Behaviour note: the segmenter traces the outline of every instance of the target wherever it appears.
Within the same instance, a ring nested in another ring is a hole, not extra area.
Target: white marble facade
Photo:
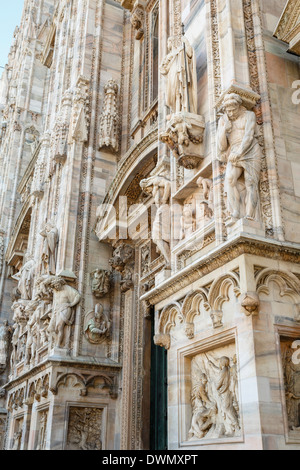
[[[300,354],[300,220],[299,163],[300,137],[299,0],[109,0],[25,0],[21,24],[15,31],[8,62],[0,83],[1,132],[0,154],[0,448],[14,450],[161,450],[163,445],[173,450],[296,450],[300,448]],[[167,350],[167,414],[165,442],[154,445],[152,420],[157,411],[151,406],[157,366],[150,351],[157,347]]]

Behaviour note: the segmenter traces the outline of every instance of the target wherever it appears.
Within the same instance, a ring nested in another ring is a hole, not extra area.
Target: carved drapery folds
[[[109,262],[113,269],[120,273],[122,277],[121,282],[121,291],[124,293],[133,288],[134,258],[134,248],[127,244],[122,243],[114,250],[113,257],[109,261]]]
[[[192,389],[191,394],[192,414],[191,427],[188,436],[188,440],[214,439],[236,437],[241,435],[238,386],[237,359],[235,353],[235,346],[233,346],[219,348],[215,350],[200,354],[193,358],[191,366],[191,375]]]
[[[171,258],[170,244],[171,234],[170,198],[171,192],[170,171],[169,164],[165,159],[157,165],[157,166],[151,173],[150,177],[141,181],[140,185],[144,192],[153,196],[156,207],[156,213],[152,228],[152,240],[157,247],[158,252],[163,255],[166,263],[166,268],[170,266]]]
[[[120,122],[118,108],[118,87],[117,83],[113,80],[109,80],[104,89],[105,95],[102,114],[100,120],[100,129],[99,148],[107,147],[111,148],[116,152],[118,152],[119,146],[119,124]]]
[[[179,165],[187,169],[192,169],[197,168],[204,156],[202,145],[205,126],[205,119],[197,114],[197,83],[196,62],[195,53],[186,37],[182,36],[180,39],[174,36],[169,38],[168,43],[168,54],[164,59],[160,67],[161,74],[166,77],[166,87],[165,94],[166,104],[172,112],[166,130],[160,134],[161,141],[168,145],[174,156],[178,161]]]
[[[59,235],[58,230],[53,223],[47,222],[44,227],[40,234],[44,238],[43,249],[42,259],[43,267],[43,273],[45,274],[56,275],[56,267],[57,247],[59,239]]]

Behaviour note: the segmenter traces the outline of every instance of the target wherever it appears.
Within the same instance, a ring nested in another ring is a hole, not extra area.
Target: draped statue
[[[167,77],[166,95],[166,103],[173,113],[187,112],[197,114],[197,84],[196,61],[195,53],[187,38],[183,36],[180,46],[178,46],[178,40],[175,36],[168,39],[168,54],[163,61],[160,67],[160,70],[163,75]]]

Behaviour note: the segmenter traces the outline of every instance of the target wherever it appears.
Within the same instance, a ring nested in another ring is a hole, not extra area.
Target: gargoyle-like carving
[[[257,315],[260,303],[259,295],[255,292],[248,292],[241,296],[241,305],[244,311],[247,316],[253,315]]]
[[[220,118],[218,129],[218,145],[220,153],[219,160],[223,162],[227,162],[225,181],[225,191],[227,194],[227,208],[230,215],[233,220],[241,219],[244,215],[248,220],[258,220],[259,202],[259,186],[262,157],[262,151],[257,138],[258,131],[255,113],[246,109],[243,105],[242,98],[236,94],[226,94],[223,100],[224,115]]]
[[[125,244],[120,244],[115,250],[112,257],[109,262],[113,269],[117,271],[122,275],[121,286],[121,291],[125,292],[132,288],[133,286],[134,259],[134,249],[132,246]]]
[[[86,337],[91,344],[101,344],[105,339],[109,339],[110,337],[111,323],[107,315],[105,314],[103,306],[101,304],[97,304],[93,313],[95,315],[88,322],[85,328],[85,333]]]
[[[104,88],[105,95],[103,109],[102,114],[100,120],[100,131],[99,148],[108,147],[112,148],[116,152],[118,152],[119,146],[119,126],[118,99],[118,85],[114,80],[110,80]]]
[[[111,272],[106,270],[100,269],[95,269],[91,274],[91,283],[92,291],[93,295],[97,298],[101,298],[108,294],[110,290],[111,282]]]

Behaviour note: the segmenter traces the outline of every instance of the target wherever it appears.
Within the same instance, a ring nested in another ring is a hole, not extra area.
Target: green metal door
[[[155,345],[153,341],[154,333],[154,319],[152,322],[152,332],[151,339],[152,337],[151,354],[151,393],[150,408],[151,406],[150,415],[150,450],[168,450],[167,418],[167,394],[168,390],[167,383],[167,351],[163,348]]]

